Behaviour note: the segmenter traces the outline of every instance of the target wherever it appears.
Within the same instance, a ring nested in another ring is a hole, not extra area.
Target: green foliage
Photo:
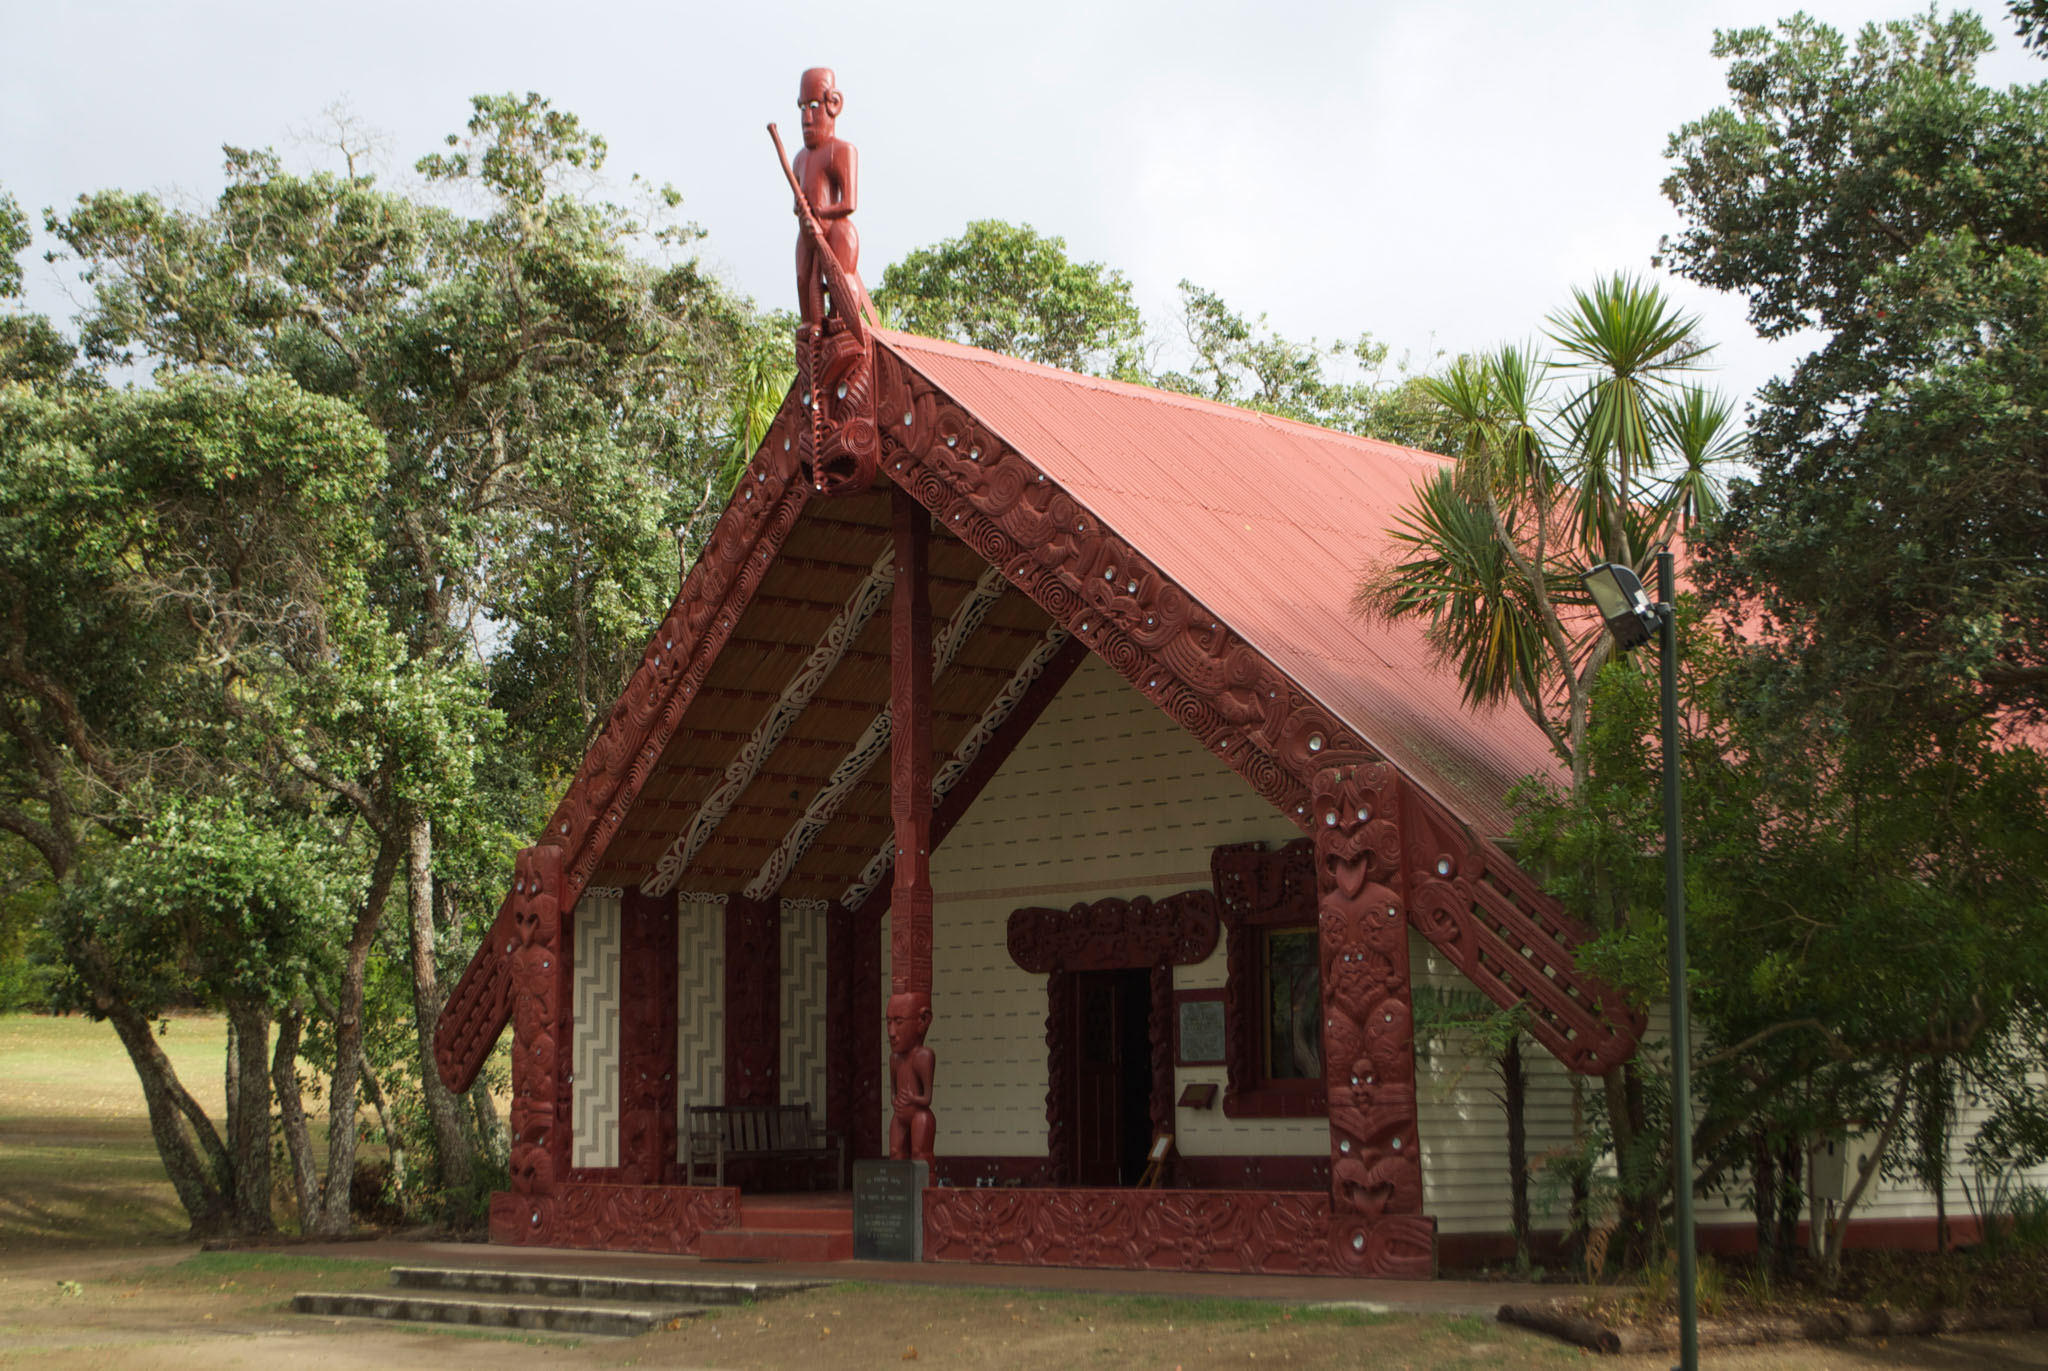
[[[1389,349],[1364,333],[1357,340],[1324,346],[1315,340],[1300,344],[1270,331],[1263,315],[1251,320],[1233,310],[1217,295],[1184,279],[1180,284],[1183,329],[1193,357],[1188,372],[1166,372],[1150,379],[1163,388],[1274,414],[1331,429],[1422,446],[1437,436],[1429,410],[1405,381],[1389,389],[1382,380]],[[1355,370],[1354,379],[1343,379],[1344,370]]]
[[[1719,35],[1715,52],[1728,60],[1731,103],[1686,126],[1672,139],[1666,191],[1688,226],[1664,251],[1680,275],[1746,296],[1752,320],[1769,337],[1815,328],[1823,341],[1790,375],[1765,387],[1755,419],[1756,479],[1735,485],[1728,519],[1710,543],[1706,588],[1762,623],[1778,647],[1761,694],[1792,713],[1825,707],[1853,728],[1912,720],[1932,747],[1976,717],[2037,718],[2048,704],[2048,579],[2039,574],[2039,549],[2048,542],[2048,489],[2039,418],[2048,386],[2048,83],[1994,90],[1976,83],[1975,64],[1992,40],[1974,14],[1928,15],[1864,28],[1852,45],[1809,17]]]
[[[26,217],[12,195],[0,188],[0,299],[13,299],[22,293],[23,276],[18,259],[32,241]]]
[[[1140,367],[1141,320],[1125,275],[1100,263],[1072,262],[1062,238],[998,220],[971,221],[962,236],[914,251],[885,268],[875,305],[898,327],[1070,370],[1132,378]]]
[[[1457,463],[1421,485],[1414,503],[1394,516],[1395,557],[1368,569],[1352,602],[1363,617],[1420,620],[1439,659],[1454,665],[1469,704],[1515,700],[1573,766],[1576,785],[1592,684],[1609,649],[1577,578],[1593,562],[1617,561],[1645,571],[1650,552],[1719,507],[1719,469],[1744,451],[1729,402],[1687,381],[1704,353],[1695,320],[1680,314],[1654,285],[1617,275],[1574,293],[1574,305],[1548,320],[1553,354],[1531,345],[1506,345],[1480,357],[1460,357],[1418,384]]]

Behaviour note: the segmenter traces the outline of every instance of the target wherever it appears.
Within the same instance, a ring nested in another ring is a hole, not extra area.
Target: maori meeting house
[[[1448,1041],[1414,1042],[1415,995],[1445,990],[1527,1009],[1530,1157],[1570,1142],[1574,1073],[1594,1078],[1636,1052],[1646,1021],[1573,962],[1582,931],[1499,846],[1515,781],[1558,768],[1541,732],[1516,709],[1472,710],[1415,625],[1362,622],[1348,602],[1393,517],[1444,458],[1183,396],[1081,375],[878,327],[850,261],[823,250],[797,339],[799,376],[544,833],[517,857],[502,910],[443,1014],[435,1045],[444,1081],[465,1089],[512,1029],[512,1186],[491,1205],[495,1242],[727,1256],[850,1256],[848,1177],[860,1158],[925,1159],[921,1244],[925,1260],[1424,1277],[1508,1251],[1507,1134],[1491,1068]],[[838,144],[808,113],[793,176],[806,233],[831,246],[821,161]],[[1883,1192],[1865,1210],[1880,1225],[1913,1220],[1912,1194]]]

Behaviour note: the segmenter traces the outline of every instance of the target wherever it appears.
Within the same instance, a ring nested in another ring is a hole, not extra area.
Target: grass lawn
[[[300,1366],[349,1371],[425,1366],[447,1371],[469,1368],[672,1366],[837,1371],[897,1364],[1049,1371],[1136,1367],[1177,1371],[1250,1366],[1410,1368],[1414,1371],[1554,1368],[1595,1359],[1551,1340],[1475,1317],[1431,1317],[1237,1300],[1160,1299],[1009,1289],[848,1283],[686,1320],[637,1339],[585,1338],[311,1318],[287,1310],[294,1291],[383,1289],[396,1243],[379,1245],[380,1260],[341,1260],[274,1251],[203,1253],[169,1246],[186,1228],[149,1136],[140,1090],[112,1029],[82,1019],[0,1015],[0,1369],[163,1371],[275,1371]],[[2048,1333],[1714,1351],[1716,1371],[1799,1371],[1827,1367],[2048,1368]],[[218,1112],[225,1033],[220,1019],[175,1018],[163,1040],[189,1090]],[[1621,1371],[1662,1371],[1668,1356],[1599,1359]],[[491,1249],[477,1248],[476,1265],[490,1265]]]
[[[78,1016],[0,1015],[0,1255],[49,1248],[151,1244],[177,1239],[187,1226],[150,1134],[145,1104],[135,1073],[111,1026]],[[187,1090],[217,1119],[222,1111],[225,1020],[212,1015],[171,1018],[161,1040]]]

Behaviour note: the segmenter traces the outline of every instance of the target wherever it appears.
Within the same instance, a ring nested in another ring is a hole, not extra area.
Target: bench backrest
[[[688,1110],[688,1130],[691,1137],[711,1141],[723,1136],[725,1150],[729,1152],[764,1152],[807,1147],[811,1141],[811,1106],[807,1103],[795,1105],[757,1105],[690,1106]]]

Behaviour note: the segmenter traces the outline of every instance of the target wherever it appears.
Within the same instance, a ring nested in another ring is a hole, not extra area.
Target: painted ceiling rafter
[[[885,546],[864,578],[834,618],[811,653],[727,768],[719,784],[705,797],[684,833],[659,857],[655,869],[641,884],[641,893],[656,897],[669,893],[779,745],[793,723],[813,701],[854,642],[886,600],[894,579],[893,550]]]
[[[889,751],[893,732],[891,708],[885,704],[858,740],[851,747],[744,891],[749,899],[766,899],[779,889],[875,762]],[[1009,587],[998,569],[987,567],[958,605],[932,646],[932,678],[935,683],[944,676],[958,652]]]

